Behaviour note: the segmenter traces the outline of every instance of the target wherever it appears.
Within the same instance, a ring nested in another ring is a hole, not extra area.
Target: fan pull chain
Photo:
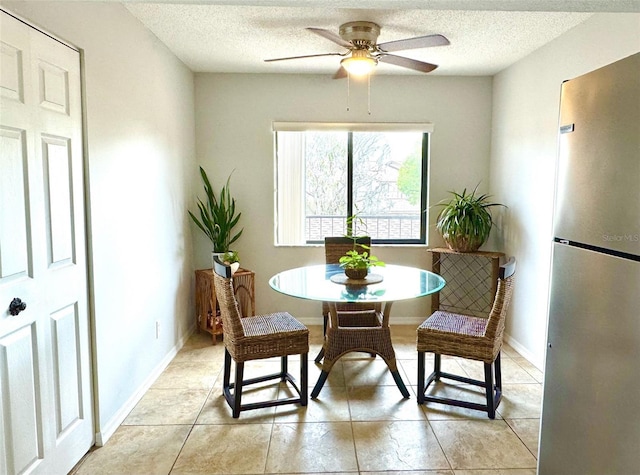
[[[351,74],[347,73],[347,104],[346,111],[350,111],[350,75]]]
[[[367,75],[368,85],[368,92],[367,90],[368,98],[368,115],[371,115],[371,74],[369,74]]]

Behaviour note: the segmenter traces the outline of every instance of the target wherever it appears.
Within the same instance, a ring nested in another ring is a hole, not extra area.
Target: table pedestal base
[[[317,398],[335,362],[345,354],[356,351],[378,354],[384,359],[400,391],[404,398],[410,398],[409,393],[399,373],[391,340],[390,330],[388,324],[389,302],[385,307],[384,315],[379,312],[369,312],[375,314],[375,321],[378,326],[356,327],[341,327],[337,325],[329,325],[323,347],[324,357],[321,374],[311,394],[311,398]],[[333,317],[331,323],[338,321],[335,312],[335,303],[329,306]]]

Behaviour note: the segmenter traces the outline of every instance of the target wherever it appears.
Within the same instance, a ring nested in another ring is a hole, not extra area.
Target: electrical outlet
[[[156,339],[159,339],[160,331],[160,325],[159,321],[156,321]]]

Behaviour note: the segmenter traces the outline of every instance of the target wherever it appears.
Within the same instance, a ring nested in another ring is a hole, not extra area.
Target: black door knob
[[[19,298],[14,298],[11,302],[9,306],[9,310],[10,314],[14,316],[18,315],[21,311],[25,310],[27,305]]]

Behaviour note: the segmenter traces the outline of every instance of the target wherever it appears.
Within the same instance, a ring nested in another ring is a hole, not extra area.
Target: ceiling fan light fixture
[[[351,56],[341,60],[341,65],[350,75],[359,76],[364,76],[370,74],[374,69],[377,64],[376,59],[371,56],[366,50],[354,50]]]

